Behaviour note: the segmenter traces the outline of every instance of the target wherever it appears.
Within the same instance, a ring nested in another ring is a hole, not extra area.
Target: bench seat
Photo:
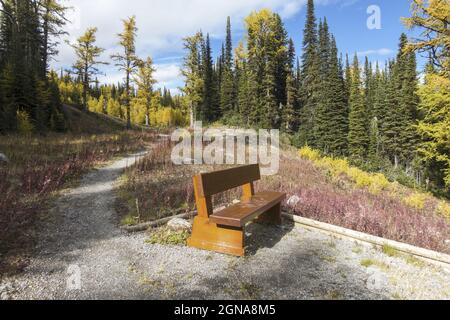
[[[287,195],[283,193],[266,191],[255,194],[250,200],[245,200],[239,203],[226,208],[214,214],[209,217],[210,221],[219,225],[234,227],[244,227],[247,223],[252,221],[260,215],[284,200]]]

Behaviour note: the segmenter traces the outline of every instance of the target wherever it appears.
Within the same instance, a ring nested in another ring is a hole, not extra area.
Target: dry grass
[[[171,160],[171,155],[172,145],[169,141],[156,145],[151,153],[142,159],[134,166],[127,170],[124,177],[124,182],[120,188],[118,193],[121,198],[117,206],[122,214],[122,223],[127,224],[137,223],[137,216],[140,221],[151,221],[181,213],[195,210],[195,202],[192,181],[192,177],[196,174],[200,172],[217,170],[225,168],[225,166],[174,165]],[[219,195],[213,199],[215,206],[219,206],[223,204],[230,203],[232,200],[240,198],[239,190],[231,190],[229,192]]]

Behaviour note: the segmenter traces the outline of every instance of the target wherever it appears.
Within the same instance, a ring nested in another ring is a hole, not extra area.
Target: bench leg
[[[210,222],[209,219],[197,216],[194,220],[192,235],[187,241],[188,246],[211,251],[238,256],[244,256],[245,254],[244,243],[245,233],[243,228],[235,228],[218,225]]]
[[[281,225],[282,224],[281,211],[281,203],[280,203],[275,206],[266,212],[262,214],[257,218],[256,222],[259,223],[265,223],[270,224]]]

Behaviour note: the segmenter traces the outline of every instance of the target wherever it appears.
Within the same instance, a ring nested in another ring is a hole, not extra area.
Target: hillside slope
[[[83,112],[77,108],[69,105],[64,105],[63,110],[68,126],[68,132],[76,134],[93,134],[110,133],[120,131],[126,129],[126,122],[110,117],[106,115],[102,115],[90,112],[89,113]]]

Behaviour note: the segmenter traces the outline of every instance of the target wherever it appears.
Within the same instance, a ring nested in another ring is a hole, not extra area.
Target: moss
[[[252,283],[242,282],[240,287],[240,291],[244,298],[244,299],[255,300],[259,299],[260,294],[260,290],[256,285]]]

